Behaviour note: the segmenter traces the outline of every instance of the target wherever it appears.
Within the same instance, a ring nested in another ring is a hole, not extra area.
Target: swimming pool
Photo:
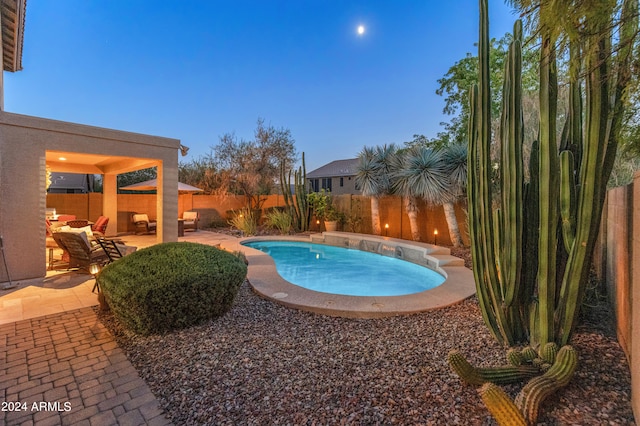
[[[301,287],[320,292],[340,295],[363,296],[395,296],[419,293],[437,287],[446,280],[441,274],[422,266],[398,259],[364,251],[313,243],[292,241],[248,241],[241,244],[268,253],[275,261],[277,272],[286,280]]]

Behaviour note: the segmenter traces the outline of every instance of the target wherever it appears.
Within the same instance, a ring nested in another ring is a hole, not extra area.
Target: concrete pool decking
[[[239,240],[227,240],[221,243],[222,247],[228,250],[243,252],[249,261],[248,280],[255,292],[263,297],[292,308],[333,316],[353,318],[374,318],[423,312],[448,306],[459,302],[475,294],[475,285],[472,271],[466,268],[462,259],[449,255],[449,249],[429,244],[412,242],[404,240],[360,234],[337,232],[326,232],[305,237],[276,236],[270,237],[249,237]],[[268,254],[240,244],[244,242],[260,240],[298,241],[351,247],[360,246],[369,246],[368,252],[377,247],[379,252],[396,258],[398,252],[404,257],[435,270],[445,276],[445,282],[436,288],[418,293],[400,296],[348,296],[317,292],[293,284],[285,280],[277,273],[274,260]]]

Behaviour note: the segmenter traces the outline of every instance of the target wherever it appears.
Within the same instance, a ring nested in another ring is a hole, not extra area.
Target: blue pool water
[[[254,241],[243,243],[243,245],[260,250],[268,254],[274,259],[277,271],[285,280],[302,287],[320,292],[344,295],[365,296],[394,296],[418,293],[436,287],[444,282],[443,276],[425,267],[398,259],[367,252],[331,246],[289,241]]]

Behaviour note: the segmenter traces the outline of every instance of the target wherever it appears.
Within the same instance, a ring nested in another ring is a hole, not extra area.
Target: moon
[[[365,29],[364,25],[359,25],[357,28],[357,34],[359,35],[363,35],[365,33]]]

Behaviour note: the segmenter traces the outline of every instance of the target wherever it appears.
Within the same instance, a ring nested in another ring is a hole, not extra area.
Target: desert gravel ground
[[[446,362],[447,353],[454,348],[461,350],[473,364],[486,366],[504,364],[505,350],[498,345],[484,325],[476,298],[472,298],[452,307],[416,315],[368,320],[336,318],[294,310],[260,298],[244,283],[232,308],[223,316],[199,326],[160,336],[138,337],[123,330],[110,314],[101,314],[101,319],[114,334],[132,362],[176,425],[338,425],[342,424],[421,425],[489,425],[494,423],[473,386],[465,385],[450,370]],[[630,376],[628,363],[613,333],[610,312],[601,306],[586,315],[572,342],[581,357],[578,370],[570,385],[548,400],[538,421],[544,425],[633,425],[634,421],[630,401]],[[512,385],[505,390],[514,397],[521,386]]]

